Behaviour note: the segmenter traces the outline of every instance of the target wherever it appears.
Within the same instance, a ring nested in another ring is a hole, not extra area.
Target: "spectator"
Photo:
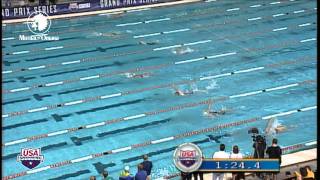
[[[102,175],[102,180],[113,180],[113,178],[112,177],[108,177],[108,171],[104,170],[106,171],[103,171],[101,175]]]
[[[96,180],[96,177],[94,176],[90,176],[90,180]]]
[[[282,161],[281,159],[282,151],[280,147],[279,147],[277,143],[278,143],[278,140],[274,138],[272,141],[272,145],[267,148],[266,153],[267,154],[269,158],[274,158],[279,159],[279,160],[280,165]]]
[[[253,144],[254,152],[254,158],[264,158],[265,154],[266,146],[265,138],[263,136],[259,135],[258,135],[253,139],[255,139]],[[260,176],[263,174],[259,173],[256,173],[256,174],[259,178],[263,178]]]
[[[194,180],[198,180],[198,175],[200,179],[201,180],[203,180],[203,172],[197,171],[196,171],[192,173],[194,178]]]
[[[298,180],[314,180],[315,178],[314,174],[311,169],[310,166],[304,166],[306,167],[302,167],[298,170],[300,170],[300,173],[296,172],[295,173]]]
[[[148,178],[146,179],[151,180],[151,171],[153,166],[151,161],[148,160],[148,156],[146,155],[144,155],[143,158],[144,161],[142,162],[143,168],[147,173]]]
[[[257,135],[255,139],[255,141],[253,145],[254,151],[254,158],[264,158],[265,154],[266,144],[264,137],[260,136],[262,135]]]
[[[182,172],[181,171],[181,176],[182,180],[191,180],[192,178],[192,173]]]
[[[125,166],[123,171],[121,171],[120,175],[119,180],[132,180],[135,179],[131,176],[130,171],[130,167],[129,166]]]
[[[305,167],[301,167],[299,170],[301,175],[301,178],[304,179],[307,177],[307,169]]]
[[[267,148],[266,153],[267,154],[269,158],[274,158],[279,159],[279,160],[280,165],[282,161],[281,160],[282,151],[280,147],[279,147],[277,143],[278,143],[278,140],[274,138],[272,141],[272,145]],[[272,179],[276,180],[277,178],[276,174],[274,173],[272,173]]]
[[[307,171],[307,176],[308,178],[312,178],[315,179],[315,175],[310,166],[305,166],[305,167]]]
[[[242,159],[243,157],[242,153],[239,152],[239,148],[236,144],[234,147],[233,145],[233,150],[231,154],[230,153],[230,158],[237,159]],[[238,172],[240,173],[232,173],[232,179],[234,180],[238,180],[245,179],[244,173],[242,172]]]
[[[196,171],[192,173],[194,178],[194,180],[198,180],[198,175],[200,179],[201,180],[203,180],[203,172],[199,171]],[[202,156],[202,160],[205,158],[203,154]]]
[[[225,146],[224,144],[220,144],[220,151],[214,153],[213,158],[229,158],[230,154],[229,156],[229,153],[225,152]],[[224,174],[225,173],[213,173],[213,180],[223,180]]]
[[[308,170],[310,167],[305,166],[307,167],[302,167],[299,169],[300,173],[296,171],[294,173],[296,177],[297,180],[314,180],[315,178],[311,176],[313,175],[308,173],[309,170]]]
[[[135,180],[146,180],[147,178],[147,173],[144,169],[143,165],[141,164],[138,165],[138,170],[135,176]]]

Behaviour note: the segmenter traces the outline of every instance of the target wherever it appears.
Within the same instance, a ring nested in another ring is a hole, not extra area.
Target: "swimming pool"
[[[152,177],[157,178],[177,172],[172,162],[172,153],[176,146],[185,142],[194,142],[200,146],[207,158],[218,148],[219,142],[226,143],[228,152],[236,143],[244,154],[250,154],[252,141],[247,131],[251,127],[257,127],[262,131],[271,115],[276,117],[280,123],[288,127],[288,130],[276,136],[283,147],[316,141],[316,1],[250,1],[245,2],[233,1],[209,1],[163,8],[147,9],[115,15],[104,14],[52,21],[50,35],[59,36],[60,40],[49,42],[17,40],[20,34],[30,34],[25,24],[3,25],[3,112],[2,119],[4,176],[21,174],[17,179],[87,179],[92,175],[98,175],[101,169],[107,168],[112,177],[117,178],[125,163],[130,165],[134,174],[143,154],[148,154],[154,165]],[[41,148],[45,159],[36,169],[30,171],[16,160],[21,148]],[[229,111],[224,115],[213,118],[203,116],[203,112],[208,106],[209,99],[214,101],[213,109],[227,108]],[[194,89],[194,94],[186,96],[174,96],[174,87],[184,90]],[[145,78],[128,78],[125,73],[150,74]],[[217,141],[210,142],[207,135],[217,136]]]

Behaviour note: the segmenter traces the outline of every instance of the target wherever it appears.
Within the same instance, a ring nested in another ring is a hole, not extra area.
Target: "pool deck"
[[[98,14],[109,13],[113,14],[120,13],[118,14],[128,11],[143,9],[148,8],[153,8],[160,7],[177,5],[182,4],[197,2],[199,2],[202,0],[178,0],[180,1],[169,2],[153,4],[144,5],[132,7],[119,8],[113,9],[103,10],[86,12],[76,13],[69,14],[55,15],[49,17],[49,19],[53,19],[66,18],[82,16],[94,15]],[[20,18],[22,19],[3,20],[2,21],[3,24],[17,23],[26,22],[28,18]]]

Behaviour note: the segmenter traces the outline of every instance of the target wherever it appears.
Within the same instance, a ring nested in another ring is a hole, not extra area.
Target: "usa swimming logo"
[[[25,149],[21,149],[21,153],[17,156],[17,161],[20,162],[26,167],[30,169],[32,169],[39,165],[44,160],[44,156],[42,155],[41,154],[41,149],[39,148],[35,149],[31,148],[23,148]]]
[[[33,33],[34,35],[29,36],[25,35],[19,35],[19,39],[22,40],[47,40],[45,41],[54,40],[59,40],[59,37],[57,36],[48,36],[48,33],[50,29],[51,25],[51,20],[49,19],[49,15],[44,12],[40,11],[36,11],[32,13],[31,13],[28,18],[26,23],[29,30],[29,31]]]
[[[177,148],[174,153],[173,157],[175,166],[181,171],[184,172],[192,172],[198,170],[202,163],[202,152],[199,147],[192,143],[186,143],[177,147]]]

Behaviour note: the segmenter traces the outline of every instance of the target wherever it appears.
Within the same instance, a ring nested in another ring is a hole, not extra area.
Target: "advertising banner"
[[[77,3],[54,4],[43,6],[27,6],[7,8],[2,8],[2,20],[11,19],[27,18],[31,14],[36,11],[40,11],[44,12],[50,16],[53,15],[65,14],[83,12],[102,10],[118,8],[125,7],[137,6],[141,5],[158,3],[161,2],[165,2],[162,0],[90,0]]]

